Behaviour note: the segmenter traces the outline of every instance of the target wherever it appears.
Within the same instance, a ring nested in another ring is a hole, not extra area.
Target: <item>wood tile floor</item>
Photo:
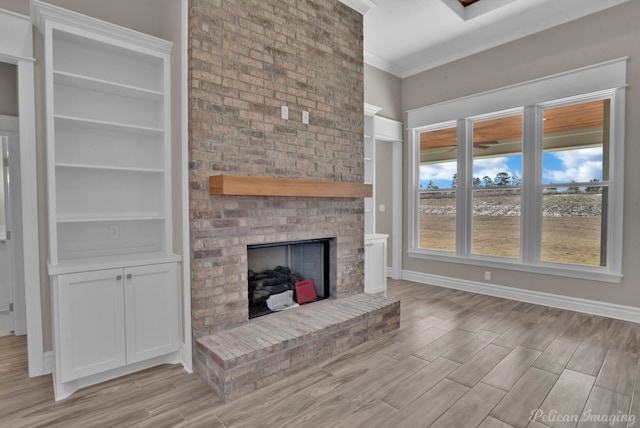
[[[227,404],[222,403],[196,375],[188,375],[179,366],[162,366],[82,390],[61,402],[54,402],[50,376],[29,379],[27,375],[25,338],[0,337],[0,427],[314,427],[472,427],[493,428],[506,427],[633,426],[640,411],[640,382],[636,382],[640,351],[640,325],[611,319],[408,282],[389,280],[389,295],[402,300],[402,321],[400,330],[362,345],[306,371]],[[538,418],[530,423],[530,414],[537,409]]]

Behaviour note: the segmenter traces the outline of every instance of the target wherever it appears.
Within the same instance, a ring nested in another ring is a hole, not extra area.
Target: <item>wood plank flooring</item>
[[[357,347],[305,371],[226,404],[221,401],[196,374],[189,375],[179,366],[162,366],[81,390],[62,402],[54,402],[51,376],[28,379],[25,337],[0,337],[0,427],[23,427],[313,427],[455,427],[630,427],[640,422],[636,418],[640,408],[640,384],[637,380],[640,361],[640,325],[632,323],[404,281],[389,280],[389,295],[402,301],[401,329]],[[531,414],[537,410],[537,419],[530,421]]]

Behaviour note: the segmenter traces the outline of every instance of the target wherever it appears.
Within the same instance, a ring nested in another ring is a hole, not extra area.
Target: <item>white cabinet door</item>
[[[124,302],[122,269],[103,270],[63,275],[58,276],[58,291],[57,300],[59,319],[59,332],[60,346],[59,353],[62,383],[122,366],[126,362],[125,345]]]
[[[179,316],[178,312],[179,302],[177,268],[175,263],[162,264],[136,267],[124,269],[125,281],[125,293],[127,345],[127,363],[133,363],[176,351],[179,343]]]
[[[380,294],[386,295],[386,262],[387,256],[386,243],[387,235],[376,234],[374,239],[365,239],[365,293]]]

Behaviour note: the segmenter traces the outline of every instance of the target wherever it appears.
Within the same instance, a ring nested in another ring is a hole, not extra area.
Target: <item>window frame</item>
[[[622,276],[623,199],[625,127],[626,58],[611,61],[471,96],[408,111],[409,145],[408,183],[410,187],[408,229],[408,257],[449,262],[616,283],[621,282]],[[545,261],[541,259],[542,229],[542,189],[549,186],[543,184],[542,176],[543,142],[543,114],[545,109],[610,98],[610,126],[609,177],[605,184],[609,187],[608,204],[606,266],[591,266]],[[523,121],[520,259],[471,254],[472,198],[473,123],[507,115],[521,109]],[[420,133],[455,121],[457,125],[458,152],[457,156],[456,221],[456,251],[451,253],[420,248],[419,210]]]

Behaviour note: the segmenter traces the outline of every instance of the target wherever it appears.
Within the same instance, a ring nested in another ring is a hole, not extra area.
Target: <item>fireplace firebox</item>
[[[249,318],[253,318],[331,297],[332,260],[331,251],[333,238],[322,238],[305,240],[247,245],[248,291]]]

